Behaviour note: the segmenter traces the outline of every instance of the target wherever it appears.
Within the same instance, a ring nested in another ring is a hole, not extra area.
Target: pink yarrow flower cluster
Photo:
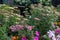
[[[27,30],[31,31],[33,27],[34,26],[26,25]]]
[[[10,25],[10,29],[12,32],[16,31],[16,28],[13,24],[11,27]]]
[[[10,26],[10,29],[12,32],[20,30],[23,30],[23,26],[21,25],[16,24],[18,25],[13,26],[15,25]]]
[[[52,23],[52,27],[55,28],[56,27],[54,23]]]
[[[18,30],[23,30],[23,26],[21,25],[15,25]]]
[[[36,20],[41,20],[38,18],[33,18]]]

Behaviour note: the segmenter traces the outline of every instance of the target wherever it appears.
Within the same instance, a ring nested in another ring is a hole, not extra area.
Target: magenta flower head
[[[25,36],[22,36],[21,40],[27,40]]]
[[[31,28],[34,26],[26,25],[26,27],[29,31],[33,29]]]
[[[39,32],[37,31],[35,31],[35,35],[38,36],[39,36]]]
[[[36,20],[41,20],[38,18],[33,18]]]
[[[15,25],[16,29],[19,30],[23,30],[23,26],[21,25],[17,25],[19,24]]]
[[[60,34],[60,29],[56,29],[55,32],[56,34]]]
[[[34,36],[33,39],[34,40],[39,40],[39,37],[38,36]]]
[[[12,32],[16,31],[16,28],[13,24],[11,27],[10,25],[10,29]]]

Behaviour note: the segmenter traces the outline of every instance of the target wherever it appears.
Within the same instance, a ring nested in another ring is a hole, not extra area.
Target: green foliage
[[[47,8],[44,7],[44,8],[35,8],[31,11],[32,12],[32,16],[31,16],[32,18],[28,18],[30,20],[26,23],[33,26],[36,26],[36,28],[34,28],[34,30],[39,30],[40,31],[41,35],[47,34],[46,33],[50,29],[52,28],[52,25],[51,24],[52,22],[55,22],[57,18],[57,15],[53,12],[50,9],[52,9],[53,10],[52,8],[46,6]],[[36,20],[34,18],[39,18],[40,20]],[[50,8],[50,9],[49,9]]]
[[[41,5],[42,4],[45,3],[47,5],[51,5],[51,0],[40,0]]]
[[[0,12],[0,22],[3,18],[3,16]]]
[[[6,26],[2,27],[0,27],[0,40],[9,40],[7,39],[11,40],[7,35],[6,30]]]
[[[28,4],[32,2],[29,0],[14,0],[14,3],[18,5],[19,4],[25,3]],[[51,0],[36,0],[36,1],[41,3],[42,4],[46,4],[44,5],[50,6],[51,4]]]
[[[30,0],[14,0],[14,3],[18,5],[19,4],[26,3],[27,4],[31,3]]]

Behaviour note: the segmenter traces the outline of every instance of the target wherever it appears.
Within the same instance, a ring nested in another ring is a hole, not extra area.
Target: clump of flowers
[[[12,32],[16,31],[16,28],[13,24],[11,27],[10,25],[10,29]]]
[[[27,30],[31,31],[33,27],[34,26],[26,25]]]
[[[17,25],[19,24],[15,25],[15,26],[17,29],[18,30],[23,30],[23,26],[21,25]]]
[[[24,29],[22,25],[20,25],[16,24],[18,25],[13,26],[15,25],[10,26],[10,29],[13,33],[14,31],[23,30]]]

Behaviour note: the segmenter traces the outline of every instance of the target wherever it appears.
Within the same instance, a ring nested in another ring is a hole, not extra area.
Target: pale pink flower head
[[[51,38],[52,38],[54,34],[53,33],[50,29],[48,32],[48,37]]]
[[[34,40],[39,40],[39,37],[38,36],[34,36],[33,39]]]
[[[10,29],[12,32],[16,31],[16,28],[13,24],[11,27],[10,25]]]
[[[55,35],[53,31],[49,30],[48,33],[48,37],[52,39],[52,40],[56,40]]]
[[[27,40],[25,36],[22,36],[21,40]]]
[[[19,30],[23,30],[23,26],[21,25],[17,25],[19,24],[15,25],[16,29]]]
[[[38,18],[33,18],[36,20],[41,20]]]
[[[55,36],[57,37],[57,40],[60,40],[60,35]]]
[[[33,26],[27,25],[26,26],[27,30],[32,30]]]
[[[52,23],[52,27],[55,28],[56,27],[54,23]]]
[[[35,35],[38,36],[39,36],[39,32],[37,31],[35,31]]]

